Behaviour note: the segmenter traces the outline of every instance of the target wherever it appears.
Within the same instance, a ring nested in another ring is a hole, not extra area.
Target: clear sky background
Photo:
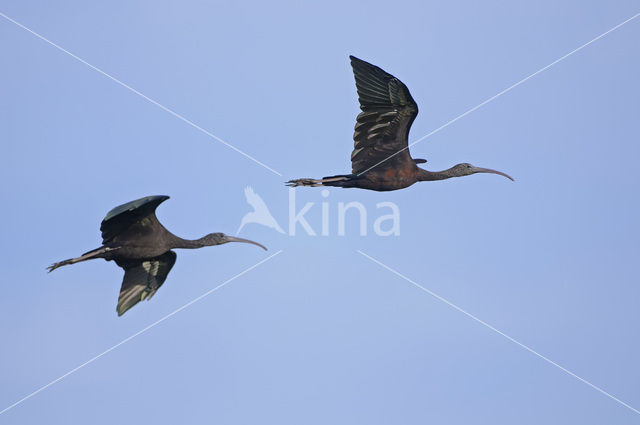
[[[0,195],[1,199],[0,406],[1,410],[280,249],[283,253],[3,414],[0,424],[84,423],[225,424],[565,424],[640,423],[640,416],[360,255],[359,249],[640,410],[639,199],[640,17],[411,148],[434,171],[463,161],[513,174],[515,182],[486,174],[415,186],[391,193],[330,189],[330,236],[284,235],[253,223],[240,234],[266,244],[269,253],[241,243],[178,253],[178,261],[157,296],[118,318],[114,311],[123,271],[110,262],[92,261],[46,273],[45,266],[100,246],[99,223],[111,207],[152,193],[172,196],[158,210],[159,219],[175,234],[192,239],[217,230],[234,234],[248,208],[242,189],[252,185],[284,228],[288,222],[286,179],[347,173],[358,102],[348,57],[350,53],[384,68],[407,84],[421,110],[410,133],[413,141],[640,11],[637,1],[549,1],[243,2],[17,1],[0,1],[0,11],[277,170],[281,177],[254,163],[0,16]],[[395,202],[401,210],[401,236],[381,238],[371,232],[378,202]],[[361,201],[369,210],[368,236],[360,237],[355,214],[348,219],[347,236],[337,236],[337,202]],[[297,189],[297,203],[315,202],[307,221],[319,230],[321,189]]]

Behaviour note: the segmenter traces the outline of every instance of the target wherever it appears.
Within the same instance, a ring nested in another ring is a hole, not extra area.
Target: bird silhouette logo
[[[254,210],[244,215],[239,228],[236,234],[239,234],[242,229],[246,224],[255,223],[274,229],[280,233],[285,234],[284,230],[279,225],[269,210],[263,199],[250,187],[246,187],[244,191],[247,202]]]

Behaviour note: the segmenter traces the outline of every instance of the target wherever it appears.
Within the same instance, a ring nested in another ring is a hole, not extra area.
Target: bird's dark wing
[[[157,257],[151,259],[134,262],[117,262],[125,271],[125,272],[118,300],[117,311],[119,317],[139,302],[146,299],[149,300],[166,280],[168,274],[175,263],[177,256],[175,252],[171,251],[167,252]]]
[[[155,215],[155,211],[158,205],[169,198],[168,196],[148,196],[116,207],[107,213],[101,224],[100,230],[102,231],[103,244],[114,243],[131,235],[138,237],[147,233],[151,232],[160,225]]]
[[[351,156],[353,174],[362,172],[395,154],[397,154],[379,166],[393,167],[414,166],[409,153],[408,147],[408,135],[410,127],[418,113],[418,108],[406,86],[399,80],[378,67],[354,57],[350,56],[358,93],[361,112],[357,117],[354,135],[354,149]]]

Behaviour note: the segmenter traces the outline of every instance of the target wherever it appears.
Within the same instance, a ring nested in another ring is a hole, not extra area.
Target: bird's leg
[[[65,260],[55,263],[52,265],[47,267],[49,273],[50,272],[62,266],[63,266],[96,258],[103,258],[103,254],[109,251],[120,248],[118,247],[103,247],[90,251],[84,254],[79,257]]]
[[[299,179],[291,180],[285,183],[286,185],[292,187],[301,186],[316,187],[323,186],[324,183],[330,183],[332,182],[348,180],[350,178],[347,176],[338,176],[334,177],[327,177],[320,179],[303,178]]]
[[[65,260],[55,263],[50,266],[47,267],[48,271],[49,272],[50,272],[60,267],[71,264],[75,264],[75,263],[88,260],[94,257],[92,256],[94,255],[88,255],[86,254],[79,257]]]
[[[80,261],[84,261],[86,259],[80,259],[83,257],[79,257],[77,258],[69,259],[58,262],[55,263],[50,266],[47,267],[48,271],[49,272],[50,272],[58,268],[66,265],[73,264]]]
[[[286,186],[293,187],[302,186],[315,187],[322,186],[322,181],[320,180],[308,178],[303,178],[299,179],[291,180],[287,182],[286,181]]]

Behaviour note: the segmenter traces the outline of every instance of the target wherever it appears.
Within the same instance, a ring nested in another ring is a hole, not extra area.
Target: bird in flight
[[[244,226],[249,223],[256,223],[274,229],[280,233],[285,233],[270,212],[263,199],[257,194],[254,191],[251,187],[246,187],[244,191],[247,202],[255,210],[248,213],[242,218],[240,226],[236,234],[239,234]]]
[[[100,226],[103,241],[102,246],[86,253],[79,257],[58,262],[48,267],[49,272],[63,266],[89,260],[102,258],[108,261],[112,260],[125,271],[117,306],[118,317],[142,300],[150,299],[165,281],[178,256],[172,249],[178,248],[193,249],[218,245],[230,242],[242,242],[256,245],[266,250],[264,246],[256,242],[219,233],[212,233],[195,240],[183,239],[172,234],[158,221],[155,212],[158,205],[169,198],[168,196],[148,196],[116,207],[107,213]]]
[[[428,171],[419,167],[415,164],[426,163],[425,159],[415,159],[410,156],[408,145],[409,130],[418,113],[418,107],[406,86],[398,79],[376,66],[350,55],[358,94],[361,112],[357,117],[354,135],[354,149],[351,154],[352,170],[351,174],[330,176],[319,179],[304,178],[287,181],[287,186],[331,186],[347,188],[353,187],[378,191],[390,191],[408,187],[419,181],[435,181],[481,173],[497,174],[513,180],[510,176],[502,172],[486,168],[477,167],[463,162],[443,171]]]

